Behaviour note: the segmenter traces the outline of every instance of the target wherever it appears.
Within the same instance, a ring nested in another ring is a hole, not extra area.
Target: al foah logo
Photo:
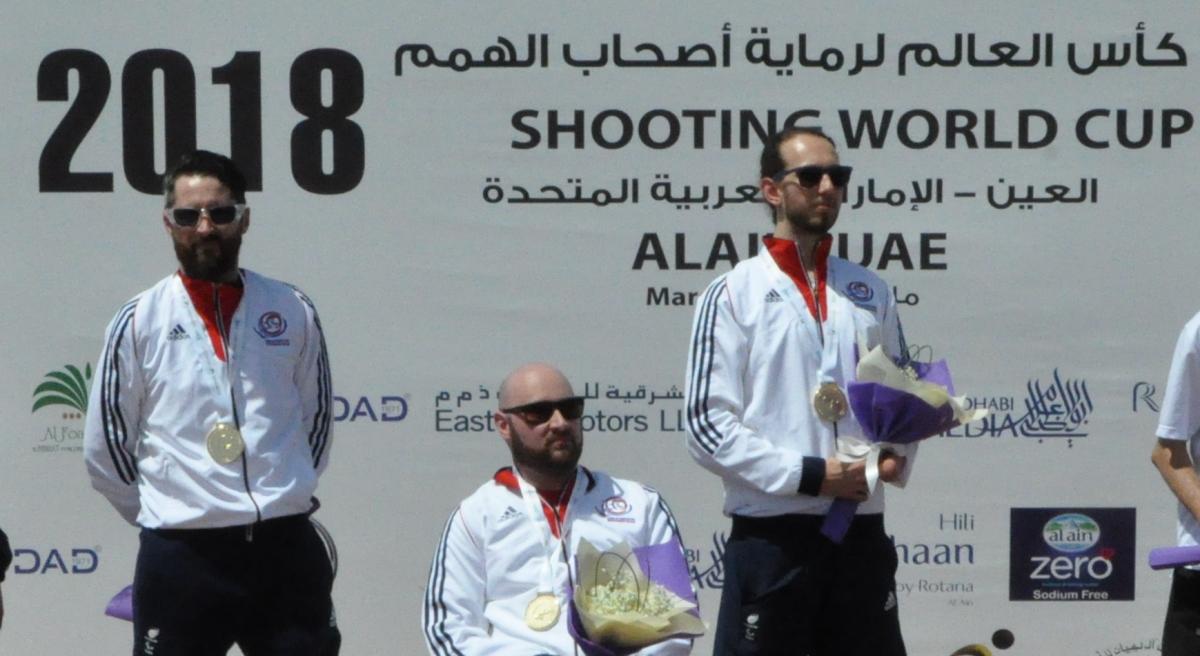
[[[33,447],[34,452],[49,453],[64,451],[81,452],[83,434],[82,425],[87,409],[89,384],[93,373],[90,363],[86,363],[82,368],[67,363],[62,369],[48,372],[34,389],[32,413],[50,414],[47,409],[54,411],[56,415],[51,423],[42,430]]]

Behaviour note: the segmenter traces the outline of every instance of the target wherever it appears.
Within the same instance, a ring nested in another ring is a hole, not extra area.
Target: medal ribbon
[[[824,313],[819,310],[822,306],[821,297],[814,295],[814,302],[818,310],[818,320],[813,322],[812,334],[821,345],[821,362],[818,372],[818,385],[825,383],[837,383],[833,373],[837,369],[838,357],[838,341],[836,337],[840,324],[838,318],[841,314],[833,311],[834,303],[829,303],[827,290],[823,297],[827,300]],[[787,302],[803,317],[810,316],[807,303],[798,286],[800,282],[792,279],[769,254],[763,258],[776,282],[776,287]],[[828,275],[828,266],[825,284],[826,291],[834,282]]]
[[[244,455],[245,443],[240,433],[241,425],[240,414],[238,410],[235,391],[236,383],[236,374],[232,363],[233,357],[230,331],[232,324],[227,328],[225,313],[218,288],[215,283],[211,283],[211,308],[216,335],[214,340],[205,340],[214,361],[214,366],[222,368],[222,373],[210,369],[217,389],[223,392],[228,390],[229,406],[234,435]],[[198,334],[205,335],[209,334],[202,306],[204,301],[192,295],[200,291],[190,287],[180,273],[186,296],[191,300],[194,312],[194,322],[199,324]],[[232,464],[221,460],[213,453],[211,440],[218,427],[225,422],[223,418],[218,418],[206,437],[206,446],[209,450],[210,456],[220,464]]]
[[[538,594],[551,594],[558,598],[554,591],[554,562],[560,552],[566,560],[565,542],[567,533],[567,519],[576,496],[574,493],[578,486],[583,472],[578,468],[566,511],[560,518],[555,507],[554,513],[559,523],[558,538],[553,535],[542,511],[541,504],[546,503],[531,484],[520,475],[518,468],[514,465],[513,469],[526,510],[526,516],[539,536],[546,555],[540,575]]]
[[[240,420],[234,392],[235,382],[235,375],[232,365],[233,354],[230,347],[230,338],[225,327],[225,320],[220,302],[219,295],[214,288],[216,315],[220,337],[225,356],[224,365],[226,373],[226,377],[229,387],[231,411],[235,428],[240,433]]]

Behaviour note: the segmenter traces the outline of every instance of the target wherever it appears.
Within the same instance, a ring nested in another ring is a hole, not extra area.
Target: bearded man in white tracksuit
[[[847,410],[846,385],[854,379],[858,354],[879,344],[891,358],[902,361],[906,351],[892,291],[878,276],[860,266],[829,255],[834,225],[850,175],[829,136],[814,128],[790,128],[768,139],[760,159],[761,191],[775,222],[773,236],[765,239],[766,249],[715,280],[704,293],[695,313],[686,384],[687,447],[697,463],[721,477],[725,492],[724,512],[733,519],[724,562],[725,575],[714,654],[792,654],[816,656],[904,656],[895,591],[896,554],[883,525],[883,485],[871,491],[865,462],[839,459],[837,450],[863,434]],[[822,522],[835,498],[860,502],[841,544],[822,535]],[[915,447],[883,452],[878,461],[879,480],[904,485],[915,458]]]
[[[421,618],[428,652],[436,656],[564,656],[581,653],[569,632],[567,612],[576,554],[582,539],[603,551],[623,542],[634,548],[672,543],[683,559],[682,545],[674,518],[662,497],[652,488],[579,465],[583,442],[581,423],[585,398],[576,395],[563,373],[548,365],[535,363],[522,366],[509,375],[498,390],[500,408],[493,416],[497,429],[511,451],[513,466],[500,469],[452,512],[433,559]],[[691,652],[691,640],[676,637],[636,652],[643,656],[683,656]]]
[[[310,521],[318,478],[327,465],[331,425],[331,382],[323,332],[312,302],[294,287],[238,267],[239,247],[250,221],[245,178],[231,159],[205,150],[187,153],[165,176],[162,224],[174,246],[180,269],[127,302],[110,324],[91,391],[84,436],[85,456],[92,483],[129,523],[142,527],[133,588],[135,655],[219,656],[236,644],[246,656],[280,655],[336,655],[341,638],[333,618],[331,595],[333,573],[324,535]]]

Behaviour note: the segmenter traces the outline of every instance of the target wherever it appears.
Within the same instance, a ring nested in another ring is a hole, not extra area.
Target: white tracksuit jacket
[[[1175,345],[1155,436],[1161,439],[1187,441],[1188,449],[1194,463],[1200,462],[1200,314],[1196,314],[1183,327]],[[1200,524],[1183,503],[1177,503],[1177,546],[1191,546],[1200,544]]]
[[[560,603],[560,618],[552,628],[540,633],[529,628],[523,619],[526,606],[536,596],[546,552],[541,532],[547,521],[541,515],[531,524],[519,488],[514,487],[511,469],[505,468],[467,497],[451,515],[438,546],[430,572],[422,616],[425,639],[430,653],[436,656],[523,656],[575,654],[574,643],[567,629],[567,608]],[[661,544],[679,537],[671,511],[657,492],[636,482],[613,478],[604,473],[580,467],[566,516],[567,549],[572,563],[581,538],[603,550],[624,540],[631,547]],[[637,652],[642,655],[673,656],[691,653],[691,640],[676,638]],[[555,558],[554,584],[561,601],[567,598],[568,574],[560,556]]]
[[[836,455],[833,424],[817,418],[811,403],[813,392],[824,379],[836,382],[843,391],[855,377],[855,345],[860,338],[869,348],[880,344],[893,359],[904,356],[905,348],[893,293],[885,282],[867,269],[833,256],[826,260],[827,317],[821,332],[796,285],[766,249],[710,283],[695,311],[685,394],[689,452],[698,463],[721,477],[725,488],[724,514],[758,517],[786,514],[826,514],[832,499],[799,494],[803,456],[826,458]],[[858,514],[882,513],[884,504],[881,484],[868,501],[858,505]],[[851,413],[838,422],[839,436],[861,437],[861,429]],[[895,450],[910,457],[898,483],[906,482],[916,451],[915,445]],[[821,374],[824,342],[829,342],[832,356],[825,359],[825,374]]]
[[[95,488],[104,494],[126,520],[148,528],[207,528],[240,525],[310,511],[318,477],[327,465],[331,425],[331,383],[323,335],[315,310],[308,298],[292,286],[242,269],[243,295],[234,313],[228,339],[229,364],[234,373],[233,396],[225,363],[218,360],[203,322],[178,274],[173,274],[130,300],[110,323],[91,390],[84,437],[86,463]],[[232,403],[236,402],[246,455],[229,465],[217,464],[208,454],[205,437],[216,421],[232,422]]]

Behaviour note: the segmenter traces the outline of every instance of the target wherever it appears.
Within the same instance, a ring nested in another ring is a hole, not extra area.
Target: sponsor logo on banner
[[[951,438],[1031,438],[1041,443],[1047,440],[1064,441],[1068,447],[1073,447],[1074,440],[1088,437],[1087,423],[1095,408],[1085,380],[1064,378],[1056,368],[1049,378],[1029,378],[1022,396],[967,396],[968,408],[987,408],[991,413],[982,420],[954,428],[942,435]]]
[[[967,608],[973,606],[974,600],[977,547],[973,538],[976,527],[976,516],[969,512],[940,512],[930,520],[929,528],[933,538],[926,540],[898,540],[892,537],[898,561],[904,566],[896,582],[896,594],[900,600],[914,595],[933,596],[949,606]],[[697,589],[721,589],[724,581],[723,560],[727,539],[726,531],[713,531],[708,548],[689,547],[684,550],[693,582]]]
[[[40,428],[40,434],[34,441],[33,451],[37,453],[82,452],[83,422],[87,409],[89,384],[93,373],[89,362],[81,368],[68,364],[61,369],[48,372],[34,389],[32,396],[33,403],[31,412],[40,417],[54,418]]]
[[[364,395],[347,397],[335,395],[333,399],[333,417],[336,422],[380,422],[387,423],[405,421],[409,410],[409,395],[405,394]]]
[[[1160,412],[1160,398],[1157,393],[1157,386],[1149,382],[1143,381],[1136,382],[1132,389],[1132,411],[1135,413],[1145,410],[1156,413]]]
[[[686,431],[682,403],[683,393],[676,384],[655,388],[643,383],[625,387],[612,384],[605,385],[598,382],[584,382],[582,396],[586,399],[585,410],[579,421],[584,434],[609,432],[642,433],[657,430],[666,433]],[[477,389],[441,390],[434,398],[434,431],[442,433],[478,433],[495,431],[493,415],[496,409],[495,394],[485,386],[479,385]]]
[[[723,564],[723,558],[727,541],[727,535],[725,531],[714,531],[711,536],[710,547],[706,549],[692,548],[685,548],[685,556],[694,585],[698,590],[705,589],[721,589],[724,581]]]
[[[1136,538],[1136,508],[1012,508],[1011,513],[1010,556],[1010,600],[1069,601],[1125,601],[1134,599],[1134,567]]]
[[[941,511],[927,520],[914,525],[915,530],[900,538],[892,537],[898,562],[904,566],[899,572],[896,581],[897,594],[903,599],[913,596],[930,596],[952,607],[972,607],[974,602],[975,582],[974,574],[977,554],[974,533],[976,529],[976,515],[970,512],[954,511]]]
[[[469,433],[492,432],[496,430],[492,415],[496,408],[495,393],[482,384],[475,389],[464,389],[455,391],[443,390],[439,391],[434,400],[434,428],[436,432]]]
[[[92,574],[99,568],[101,548],[97,546],[86,547],[48,548],[44,549],[26,548],[13,548],[12,572],[19,575],[36,574]]]

